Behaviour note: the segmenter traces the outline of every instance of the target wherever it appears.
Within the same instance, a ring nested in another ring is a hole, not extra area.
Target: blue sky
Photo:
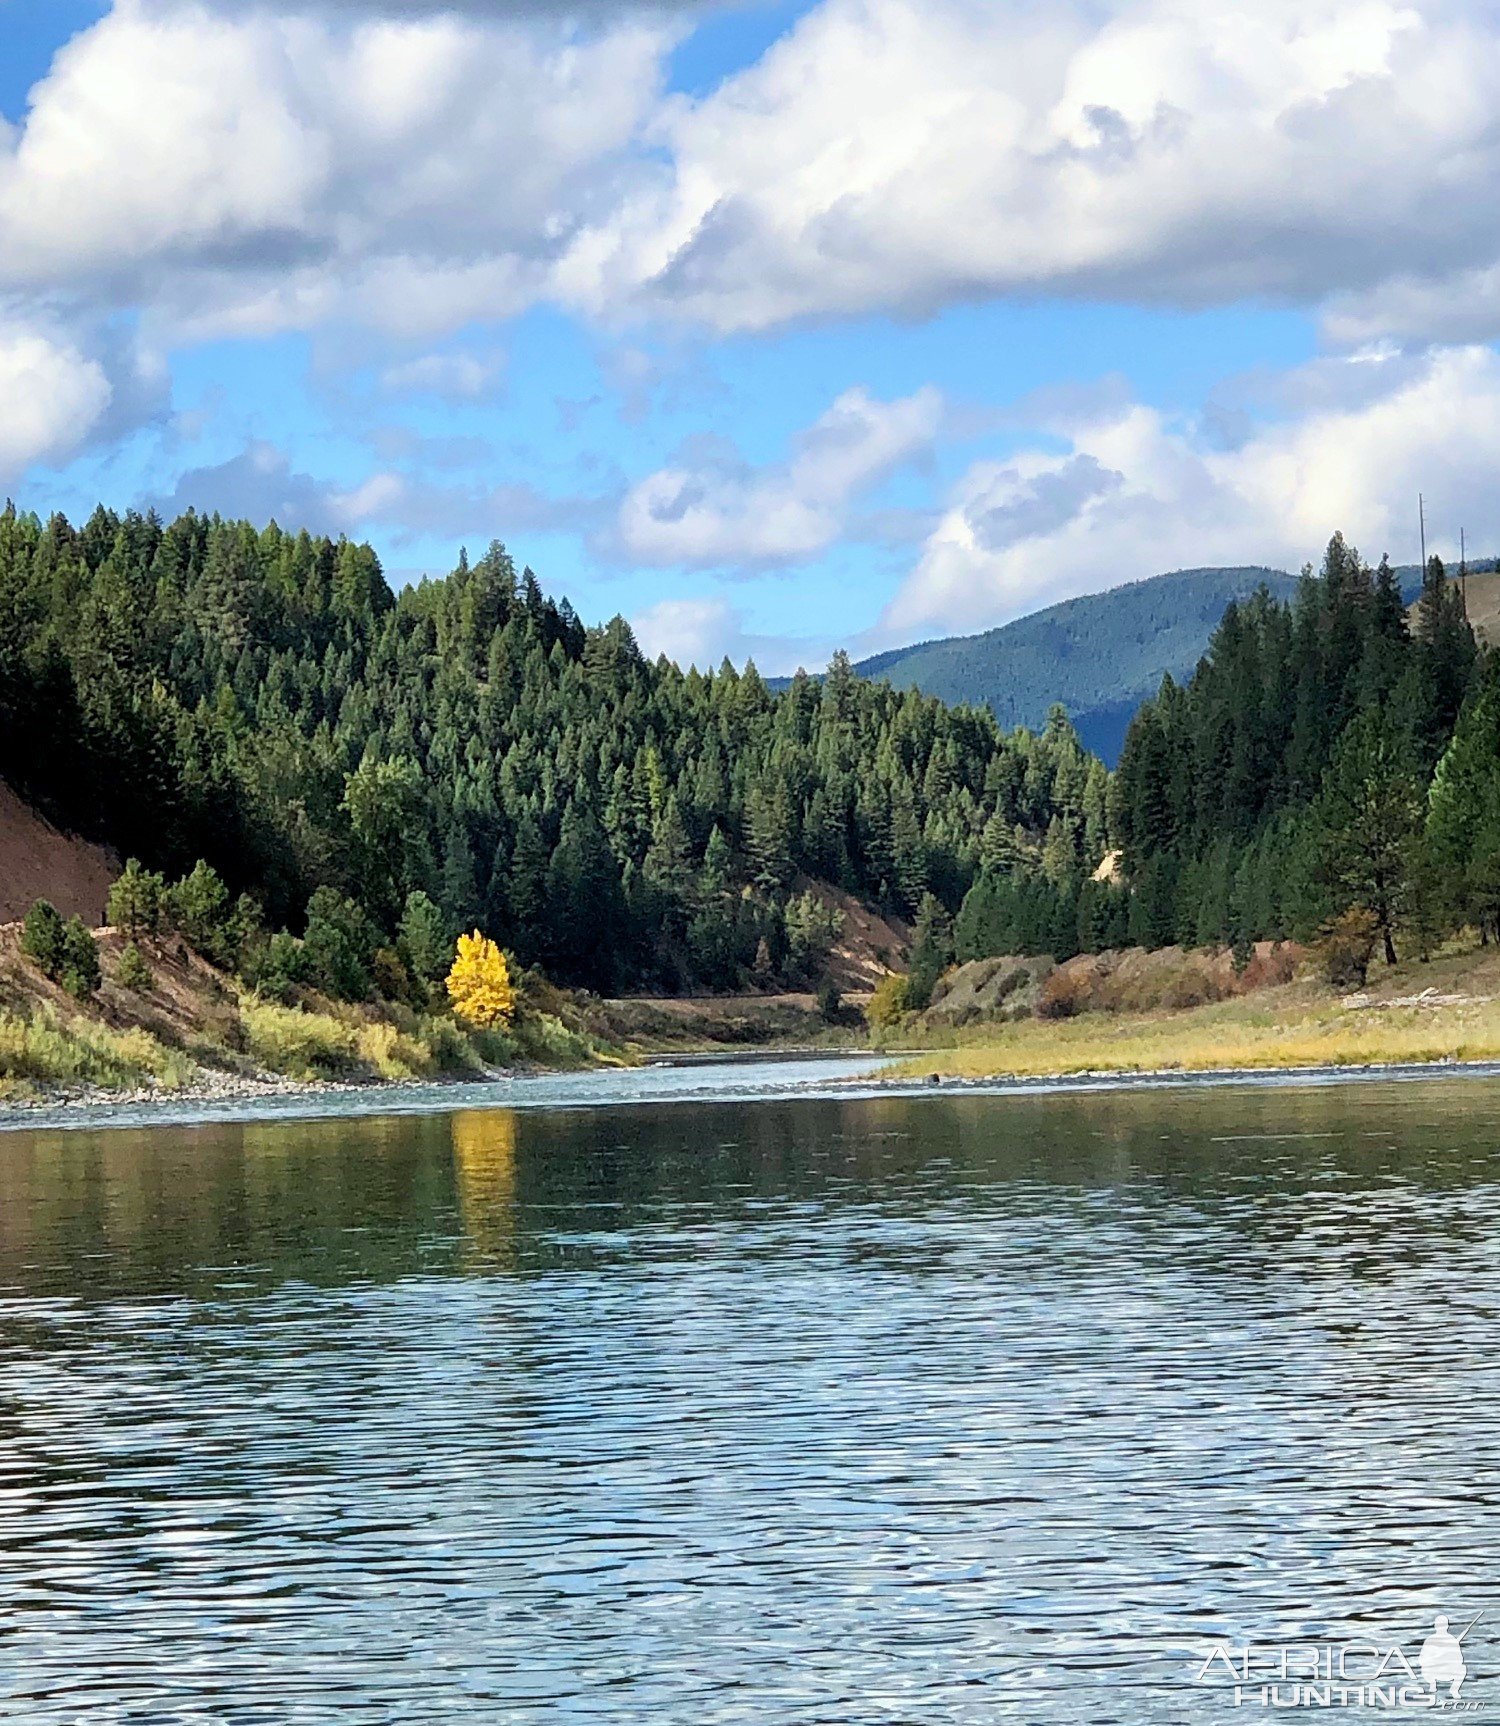
[[[459,545],[501,538],[590,621],[625,613],[648,646],[701,662],[751,654],[769,671],[998,623],[1059,598],[1190,563],[1301,563],[1340,527],[1371,556],[1411,557],[1415,491],[1427,491],[1437,540],[1500,546],[1488,432],[1500,429],[1500,226],[1493,215],[1496,142],[1479,90],[1500,39],[1483,8],[1334,0],[1256,9],[1163,0],[1034,8],[1021,0],[845,0],[747,5],[384,5],[375,0],[0,0],[0,401],[0,484],[34,509],[192,505],[371,538],[394,580],[450,568]]]

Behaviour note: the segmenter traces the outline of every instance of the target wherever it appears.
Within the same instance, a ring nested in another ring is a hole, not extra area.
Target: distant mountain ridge
[[[854,666],[858,674],[955,703],[989,705],[1002,726],[1040,728],[1055,701],[1065,705],[1085,745],[1113,766],[1131,717],[1142,702],[1156,692],[1165,673],[1184,681],[1194,670],[1230,601],[1247,598],[1263,585],[1278,599],[1288,600],[1296,592],[1299,576],[1266,566],[1202,567],[1169,572],[1062,602],[981,634],[935,639],[872,656]],[[1468,567],[1468,612],[1478,634],[1492,643],[1500,640],[1500,560],[1488,559]],[[1422,585],[1419,565],[1394,565],[1407,601],[1414,601]]]
[[[1067,707],[1086,746],[1112,763],[1117,757],[1126,726],[1139,704],[1156,691],[1165,673],[1184,679],[1194,669],[1230,601],[1247,597],[1264,584],[1276,598],[1288,599],[1296,590],[1297,576],[1261,565],[1232,568],[1198,568],[1167,573],[1062,602],[982,634],[929,641],[873,656],[855,666],[860,674],[943,699],[989,706],[1003,726],[1040,726],[1053,702]]]

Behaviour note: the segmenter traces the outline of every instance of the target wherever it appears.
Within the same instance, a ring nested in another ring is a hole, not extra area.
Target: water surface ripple
[[[1473,1699],[1500,1710],[1500,1091],[1485,1081],[1413,1086],[706,1103],[9,1135],[0,1140],[0,1719],[27,1722],[689,1722],[1211,1722],[1234,1712],[1191,1680],[1209,1643],[1344,1634],[1417,1646],[1435,1614],[1496,1610],[1467,1641]]]

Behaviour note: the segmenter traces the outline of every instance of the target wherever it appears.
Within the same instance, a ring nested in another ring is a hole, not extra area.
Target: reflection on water
[[[460,1222],[469,1264],[477,1268],[514,1269],[516,1265],[516,1179],[517,1117],[511,1109],[460,1112],[450,1118]]]
[[[1486,1082],[1411,1086],[596,1107],[0,1137],[0,1718],[28,1722],[715,1722],[1213,1722],[1230,1714],[1190,1681],[1206,1643],[1355,1632],[1415,1646],[1440,1610],[1462,1623],[1492,1607],[1464,1646],[1482,1719],[1500,1714],[1500,1095]]]

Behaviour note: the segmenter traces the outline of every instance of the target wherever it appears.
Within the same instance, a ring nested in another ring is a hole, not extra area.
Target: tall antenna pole
[[[1460,579],[1461,592],[1466,612],[1467,584],[1466,547],[1465,532],[1461,527],[1461,546]]]
[[[1427,556],[1425,548],[1425,508],[1423,496],[1419,491],[1419,525],[1421,544],[1421,572],[1423,581],[1425,582],[1427,571]]]

